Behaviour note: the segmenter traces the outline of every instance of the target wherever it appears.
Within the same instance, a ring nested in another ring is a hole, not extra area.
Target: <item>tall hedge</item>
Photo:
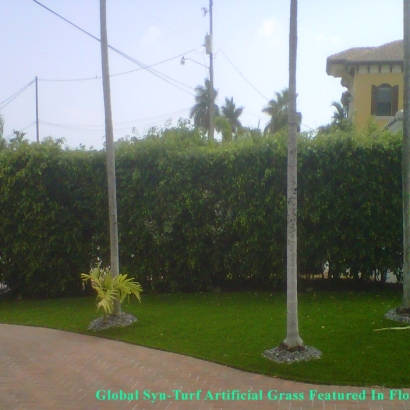
[[[120,270],[137,278],[146,290],[163,291],[197,291],[220,287],[259,286],[273,287],[285,280],[286,237],[286,133],[221,144],[207,142],[199,133],[180,124],[178,128],[166,130],[152,130],[145,140],[132,139],[118,142],[116,158],[120,259]],[[52,297],[81,294],[80,273],[86,271],[99,260],[109,266],[108,202],[104,152],[64,150],[57,144],[49,141],[41,144],[19,144],[0,149],[0,279],[23,296]],[[351,275],[367,277],[375,270],[399,269],[401,265],[402,218],[401,213],[401,137],[386,133],[351,134],[337,132],[312,138],[302,134],[299,139],[298,244],[299,273],[320,273],[323,262],[329,261],[333,277],[350,268]]]
[[[402,264],[401,250],[402,246],[401,147],[401,136],[383,132],[368,135],[337,133],[330,136],[302,143],[300,152],[299,195],[299,214],[301,262],[316,266],[325,260],[329,261],[332,275],[338,275],[350,269],[351,275],[357,277],[359,272],[366,277],[370,276],[376,268],[384,273],[387,269],[398,270]]]
[[[157,290],[200,290],[230,282],[239,284],[247,280],[264,281],[276,276],[274,272],[282,271],[284,240],[284,156],[274,154],[274,143],[257,146],[249,143],[240,148],[228,145],[221,147],[207,147],[181,151],[164,150],[164,146],[144,144],[144,150],[135,145],[117,156],[119,189],[119,226],[121,241],[120,248],[123,263],[132,271],[140,274],[139,280]],[[127,191],[133,186],[132,192]]]
[[[102,169],[102,154],[64,151],[56,144],[28,145],[24,144],[14,150],[0,150],[0,280],[4,281],[19,294],[30,296],[51,297],[66,294],[80,294],[81,284],[78,274],[89,269],[90,261],[96,254],[99,241],[105,241],[106,235],[102,235],[101,231],[106,226],[105,218],[101,218],[100,209],[106,206],[106,185]]]

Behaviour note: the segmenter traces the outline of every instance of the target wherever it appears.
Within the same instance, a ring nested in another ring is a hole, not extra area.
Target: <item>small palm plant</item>
[[[97,304],[97,312],[101,307],[104,311],[104,318],[114,310],[114,303],[117,298],[119,298],[121,304],[127,296],[134,295],[141,303],[140,294],[143,290],[139,283],[132,280],[135,278],[127,278],[127,274],[119,274],[118,276],[112,277],[109,268],[102,268],[99,264],[96,267],[91,269],[89,274],[82,273],[81,276],[83,284],[90,279],[92,288],[97,292],[97,300],[100,300]]]

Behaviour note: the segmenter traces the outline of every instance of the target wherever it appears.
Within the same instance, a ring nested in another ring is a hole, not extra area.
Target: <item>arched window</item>
[[[394,116],[398,109],[398,85],[393,87],[388,84],[383,84],[379,86],[372,86],[371,115],[382,116]]]

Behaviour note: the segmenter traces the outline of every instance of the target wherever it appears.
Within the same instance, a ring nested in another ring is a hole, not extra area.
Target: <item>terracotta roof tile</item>
[[[327,60],[328,63],[349,63],[353,64],[358,63],[371,63],[394,62],[403,62],[403,40],[398,40],[376,47],[366,47],[352,48],[330,56]]]

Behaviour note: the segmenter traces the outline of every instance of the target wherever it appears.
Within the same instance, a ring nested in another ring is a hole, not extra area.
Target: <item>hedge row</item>
[[[209,144],[196,132],[182,125],[178,129],[153,131],[146,139],[121,141],[117,145],[117,191],[121,271],[134,276],[146,290],[165,291],[198,291],[217,287],[263,285],[272,288],[285,280],[286,237],[286,133],[265,137],[259,136],[225,144]],[[107,189],[104,152],[63,150],[57,143],[47,142],[40,144],[21,144],[0,149],[0,280],[24,296],[54,297],[81,294],[80,272],[86,272],[99,259],[108,266],[109,247]],[[399,269],[402,263],[401,168],[401,138],[390,134],[352,135],[337,133],[312,139],[302,134],[299,143],[299,190],[298,248],[299,271],[305,273],[320,273],[323,262],[329,261],[334,277],[350,267],[352,275],[369,276],[374,270]]]

